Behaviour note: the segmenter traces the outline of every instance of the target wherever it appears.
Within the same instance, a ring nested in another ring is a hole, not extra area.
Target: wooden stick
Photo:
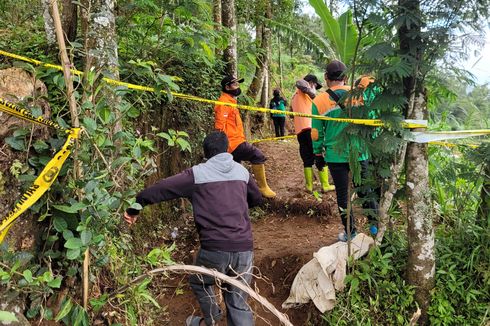
[[[50,2],[57,40],[58,42],[63,70],[69,105],[72,127],[76,128],[80,127],[76,100],[74,94],[73,80],[70,69],[72,66],[67,53],[61,21],[58,7],[57,0],[51,0]],[[89,274],[89,264],[90,260],[89,255],[89,249],[87,248],[84,255],[83,272],[83,305],[84,309],[87,309],[88,302]],[[81,174],[80,171],[80,167],[78,164],[78,139],[76,141],[73,152],[74,167],[73,174],[74,179],[78,180]],[[77,193],[80,201],[82,196],[78,190]]]
[[[139,282],[148,277],[168,272],[192,274],[205,274],[221,280],[240,289],[245,292],[275,315],[283,325],[289,326],[293,326],[286,315],[277,310],[267,299],[257,293],[246,284],[242,282],[238,278],[231,277],[220,272],[203,267],[191,265],[172,265],[154,269],[135,278],[125,285],[109,295],[111,297],[124,291],[134,284]]]

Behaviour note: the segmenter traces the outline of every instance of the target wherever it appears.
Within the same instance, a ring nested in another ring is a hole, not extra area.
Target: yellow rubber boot
[[[274,198],[277,194],[271,190],[268,185],[266,180],[265,173],[265,168],[264,164],[253,164],[252,166],[252,170],[256,179],[259,189],[263,196],[267,198]]]
[[[335,190],[335,186],[329,184],[328,177],[328,168],[324,166],[323,170],[319,171],[319,177],[322,188],[322,190],[324,193],[326,192]]]
[[[313,169],[310,167],[306,167],[304,168],[305,184],[306,189],[308,192],[312,192],[313,190]]]

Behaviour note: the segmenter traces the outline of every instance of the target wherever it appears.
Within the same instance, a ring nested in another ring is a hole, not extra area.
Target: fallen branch
[[[231,277],[220,272],[203,267],[191,265],[172,265],[154,269],[131,280],[128,284],[118,289],[109,295],[109,298],[119,293],[123,292],[136,283],[140,282],[148,277],[168,272],[194,274],[202,274],[209,275],[236,287],[245,292],[276,316],[283,325],[289,326],[293,326],[286,315],[277,310],[267,299],[260,295],[244,283],[233,277]]]

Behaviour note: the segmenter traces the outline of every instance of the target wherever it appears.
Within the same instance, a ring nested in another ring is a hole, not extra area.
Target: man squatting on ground
[[[259,189],[263,196],[269,198],[275,197],[276,193],[271,190],[267,184],[264,165],[266,158],[260,150],[246,141],[244,133],[243,125],[240,113],[237,107],[229,106],[222,104],[215,105],[215,129],[222,131],[227,135],[229,142],[228,152],[232,154],[233,158],[236,162],[247,161],[252,164],[252,170],[258,184]],[[221,102],[237,104],[237,98],[241,93],[240,85],[244,80],[231,76],[227,76],[221,80],[222,92],[218,101]]]
[[[312,167],[314,163],[318,169],[320,182],[323,192],[327,192],[335,189],[335,187],[330,185],[328,179],[328,170],[325,166],[325,162],[322,155],[314,155],[311,134],[311,127],[312,123],[310,118],[294,116],[294,123],[295,131],[299,145],[300,156],[303,162],[306,188],[309,192],[313,192],[313,171]],[[296,81],[296,93],[292,96],[291,107],[293,112],[311,114],[312,102],[316,95],[316,90],[321,89],[322,85],[318,81],[317,77],[309,73],[304,79]]]
[[[240,275],[239,279],[249,284],[252,278],[253,252],[253,241],[251,225],[248,213],[248,209],[261,203],[262,196],[254,180],[242,165],[233,161],[232,155],[226,152],[230,145],[224,132],[213,132],[205,138],[203,145],[206,161],[169,178],[164,179],[140,192],[136,198],[136,202],[143,206],[183,197],[188,198],[192,204],[195,223],[199,235],[201,247],[196,258],[195,265],[213,269],[230,276]],[[222,312],[216,302],[216,296],[213,289],[215,282],[215,278],[204,275],[191,275],[189,279],[191,287],[199,302],[203,317],[189,316],[186,322],[187,326],[198,326],[213,325],[222,318]],[[228,326],[249,326],[254,324],[253,315],[247,303],[248,294],[226,283],[222,292],[227,312],[226,317]],[[123,217],[130,224],[135,223],[140,210],[128,208]]]
[[[340,143],[339,136],[348,123],[313,119],[312,127],[313,150],[316,155],[323,154],[334,182],[339,210],[344,228],[344,232],[339,235],[339,240],[347,241],[347,214],[349,181],[349,150],[355,150],[359,152],[358,160],[361,166],[361,185],[368,178],[368,152],[360,143],[360,139],[356,138],[351,139],[350,146]],[[327,92],[317,95],[313,101],[312,114],[336,118],[346,118],[349,117],[341,100],[350,89],[345,83],[347,78],[344,73],[346,69],[345,63],[335,60],[326,66],[325,79],[328,87]],[[368,186],[356,185],[357,194],[363,201],[362,207],[366,210],[370,224],[370,231],[373,236],[377,233],[378,202],[373,198],[372,190]],[[356,233],[355,221],[352,210],[350,210],[350,234],[352,238]],[[360,107],[354,105],[351,109],[355,110]]]

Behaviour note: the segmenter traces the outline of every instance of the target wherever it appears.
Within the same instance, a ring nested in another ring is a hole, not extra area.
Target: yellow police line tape
[[[381,120],[371,119],[336,118],[296,112],[284,111],[246,105],[225,102],[207,99],[196,96],[174,92],[169,92],[172,96],[186,100],[194,101],[217,105],[224,105],[244,110],[266,113],[277,114],[283,114],[293,116],[303,117],[321,120],[341,122],[378,127],[385,125]],[[156,92],[156,90],[152,87],[133,84],[104,77],[102,80],[109,84],[116,86],[120,86],[135,90],[151,92]],[[42,66],[59,70],[62,70],[62,66],[51,64],[41,62],[41,61],[14,54],[1,50],[0,49],[0,54],[12,58]],[[418,128],[427,128],[427,120],[407,120],[402,121],[402,126],[409,129]],[[81,76],[84,73],[75,69],[70,69],[73,74]],[[161,93],[166,93],[162,89]]]
[[[289,135],[285,136],[277,137],[272,137],[260,139],[253,140],[249,143],[258,143],[268,141],[276,141],[289,139],[296,138],[296,135]]]
[[[430,145],[443,146],[447,147],[452,148],[459,146],[463,146],[473,148],[478,148],[479,146],[475,144],[464,144],[450,143],[443,141],[432,141],[428,143]]]
[[[3,241],[9,230],[12,225],[18,217],[38,200],[50,187],[58,175],[64,163],[70,154],[74,141],[78,138],[79,134],[80,128],[75,128],[67,129],[52,121],[41,117],[36,118],[25,109],[19,107],[1,98],[0,99],[0,111],[37,124],[48,126],[67,133],[68,137],[60,151],[50,160],[36,179],[25,193],[21,197],[15,205],[14,209],[7,213],[6,216],[0,219],[0,243]]]
[[[61,71],[63,71],[63,67],[61,65],[57,65],[43,62],[38,60],[15,54],[6,51],[0,50],[0,54],[9,57],[20,60],[21,61],[27,62],[48,68],[52,68]],[[70,69],[70,70],[72,74],[79,76],[83,76],[83,72],[73,68]],[[175,76],[170,76],[171,80],[176,81],[183,81],[183,79],[179,77]],[[109,78],[105,78],[103,79],[107,79]]]
[[[480,146],[476,144],[465,144],[451,143],[443,141],[429,141],[428,144],[433,145],[441,146],[450,147],[464,146],[472,148],[477,148]],[[260,139],[258,139],[250,141],[250,143],[254,143],[253,144],[262,142],[271,141],[276,141],[290,139],[296,138],[296,135],[286,135],[288,136],[276,137],[272,137]]]

